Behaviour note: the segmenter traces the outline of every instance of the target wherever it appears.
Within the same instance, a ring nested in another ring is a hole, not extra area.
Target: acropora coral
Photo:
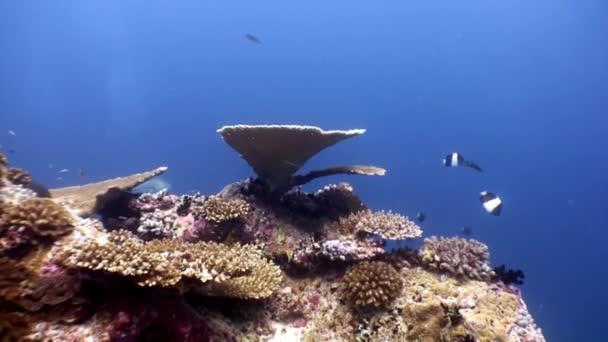
[[[163,167],[135,175],[49,191],[52,198],[38,198],[34,192],[6,177],[0,192],[0,341],[384,341],[461,342],[483,341],[544,342],[544,338],[528,311],[517,284],[519,272],[498,268],[498,275],[491,271],[488,247],[476,240],[430,237],[419,250],[407,249],[388,252],[385,240],[418,239],[423,231],[405,216],[389,211],[370,211],[349,184],[328,185],[310,193],[293,186],[326,174],[345,173],[380,175],[385,170],[366,166],[350,166],[325,169],[301,176],[293,175],[316,153],[344,139],[361,134],[362,130],[328,131],[306,126],[234,126],[221,128],[220,135],[251,164],[258,177],[229,184],[216,195],[175,195],[165,191],[141,194],[128,192],[135,186],[167,170]],[[6,161],[0,157],[0,170],[6,170]],[[252,147],[249,138],[261,139]]]
[[[419,253],[423,264],[430,269],[440,272],[445,272],[458,277],[477,280],[488,280],[492,277],[494,273],[489,263],[490,257],[488,246],[474,239],[467,239],[456,237],[451,238],[437,237],[433,236],[424,240],[423,245]]]
[[[372,262],[364,261],[350,268],[344,276],[341,291],[345,300],[357,307],[368,308],[374,308],[385,307],[398,296],[403,284],[400,274],[388,263],[377,261]]]

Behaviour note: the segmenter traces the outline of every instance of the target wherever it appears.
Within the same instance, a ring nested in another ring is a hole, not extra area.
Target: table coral
[[[281,280],[281,273],[279,269],[264,259],[259,249],[252,245],[224,245],[211,242],[206,243],[200,242],[195,244],[167,239],[143,242],[130,232],[124,231],[114,231],[96,238],[74,242],[63,250],[57,259],[65,266],[113,273],[132,278],[139,286],[150,286],[173,287],[184,284],[183,280],[194,280],[201,284],[210,285],[209,292],[213,294],[220,293],[224,295],[241,298],[260,298],[270,296]]]

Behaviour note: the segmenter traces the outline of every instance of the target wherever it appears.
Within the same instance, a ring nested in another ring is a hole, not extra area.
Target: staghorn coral
[[[56,198],[60,201],[67,204],[78,211],[80,216],[87,217],[101,210],[107,201],[117,196],[123,191],[128,191],[152,178],[165,172],[168,168],[164,166],[146,172],[135,174],[125,177],[121,177],[88,184],[80,186],[75,186],[49,190],[51,197]]]
[[[356,307],[363,308],[375,308],[386,307],[399,295],[402,285],[402,281],[399,273],[390,264],[379,261],[365,261],[350,268],[345,275],[342,281],[341,291],[343,298]]]
[[[249,212],[250,208],[249,204],[243,200],[239,199],[225,199],[213,196],[203,202],[199,212],[205,220],[217,223],[220,223],[238,219],[244,217]]]
[[[68,211],[61,206],[50,199],[38,198],[29,198],[16,205],[8,206],[5,205],[3,212],[0,218],[0,245],[6,250],[11,250],[29,244],[36,244],[41,241],[47,239],[54,239],[69,233],[74,229],[74,224],[71,216]]]
[[[488,280],[492,277],[494,273],[489,265],[489,251],[487,245],[473,239],[467,239],[455,237],[449,238],[437,237],[433,236],[424,240],[424,244],[420,250],[419,255],[424,265],[430,269],[448,273],[455,276],[467,279],[482,280]]]
[[[194,280],[199,284],[208,285],[207,292],[212,295],[219,294],[240,298],[263,298],[271,295],[282,279],[280,269],[264,259],[259,249],[251,245],[238,245],[229,246],[212,242],[192,244],[175,240],[155,240],[144,243],[136,238],[132,233],[125,231],[115,231],[89,240],[77,241],[66,247],[57,259],[66,266],[113,273],[132,278],[141,286],[174,287],[185,284],[186,279]]]
[[[17,168],[13,167],[13,168],[8,169],[6,177],[14,184],[20,184],[18,185],[28,186],[32,182],[32,178],[27,171],[23,170],[25,169]]]

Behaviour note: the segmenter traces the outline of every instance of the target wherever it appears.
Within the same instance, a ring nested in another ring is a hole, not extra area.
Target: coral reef
[[[430,269],[441,272],[445,272],[454,276],[468,279],[481,280],[488,280],[492,277],[494,273],[489,263],[490,256],[488,246],[474,239],[467,239],[455,237],[451,238],[437,237],[433,236],[424,240],[424,243],[419,253],[423,264]]]
[[[341,291],[345,300],[357,307],[366,308],[376,308],[385,307],[398,296],[402,286],[402,280],[400,275],[390,264],[379,261],[364,261],[350,268],[344,276],[343,283]]]
[[[490,269],[488,247],[477,240],[430,237],[419,250],[404,248],[394,251],[387,250],[385,241],[419,238],[423,231],[406,217],[389,211],[371,212],[349,184],[328,185],[310,193],[293,186],[332,173],[383,174],[385,170],[361,165],[331,168],[300,176],[293,174],[316,152],[363,131],[327,131],[305,126],[229,126],[220,130],[221,136],[249,162],[260,178],[231,183],[217,194],[174,195],[165,191],[139,194],[129,193],[130,188],[166,170],[162,167],[145,173],[82,186],[51,190],[52,198],[39,198],[35,192],[2,176],[7,164],[0,156],[0,179],[5,181],[0,190],[0,341],[383,341],[464,342],[481,341],[545,342],[542,332],[535,324],[516,285],[521,284],[524,273],[501,266]]]

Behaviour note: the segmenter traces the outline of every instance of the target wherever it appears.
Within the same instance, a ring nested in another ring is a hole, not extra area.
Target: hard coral
[[[248,203],[240,199],[224,199],[217,197],[211,197],[204,201],[201,207],[201,214],[205,220],[219,223],[233,220],[244,217],[249,212],[250,208]]]
[[[251,245],[238,245],[229,246],[210,242],[193,244],[174,240],[155,240],[145,243],[137,239],[132,233],[125,231],[115,231],[96,239],[77,241],[64,249],[59,258],[60,262],[68,266],[112,273],[132,278],[141,286],[153,286],[174,287],[182,285],[186,289],[187,280],[191,280],[200,285],[207,285],[206,292],[212,295],[218,294],[241,298],[261,298],[270,296],[282,279],[280,269],[264,259],[260,250]]]
[[[312,172],[302,176],[293,176],[310,158],[324,149],[341,141],[364,133],[365,129],[356,129],[343,131],[339,130],[325,131],[318,127],[294,125],[235,125],[222,127],[218,131],[222,138],[246,160],[260,178],[274,190],[278,192],[284,192],[296,185],[300,185],[318,177],[341,173],[367,175],[384,175],[385,170],[371,166],[340,166]]]
[[[23,169],[14,167],[9,169],[8,168],[7,177],[13,184],[17,184],[27,186],[32,182],[32,179],[28,172]]]
[[[399,295],[403,284],[399,273],[390,264],[379,261],[371,262],[365,261],[350,268],[345,275],[342,281],[341,291],[344,299],[356,307],[363,308],[376,308],[385,307]]]
[[[446,238],[433,236],[424,240],[424,243],[419,252],[423,264],[430,269],[446,272],[455,276],[467,279],[482,280],[489,280],[494,273],[489,265],[489,251],[488,246],[474,239],[455,238]]]
[[[341,219],[332,226],[342,234],[365,233],[378,235],[382,239],[392,239],[396,240],[414,238],[420,237],[422,233],[420,227],[406,217],[395,213],[382,211],[374,212],[367,210],[354,213]]]
[[[16,205],[5,207],[0,218],[0,242],[5,249],[9,250],[29,243],[36,244],[41,241],[55,238],[67,234],[73,230],[74,224],[71,216],[68,211],[61,206],[50,199],[38,198],[30,198]]]

